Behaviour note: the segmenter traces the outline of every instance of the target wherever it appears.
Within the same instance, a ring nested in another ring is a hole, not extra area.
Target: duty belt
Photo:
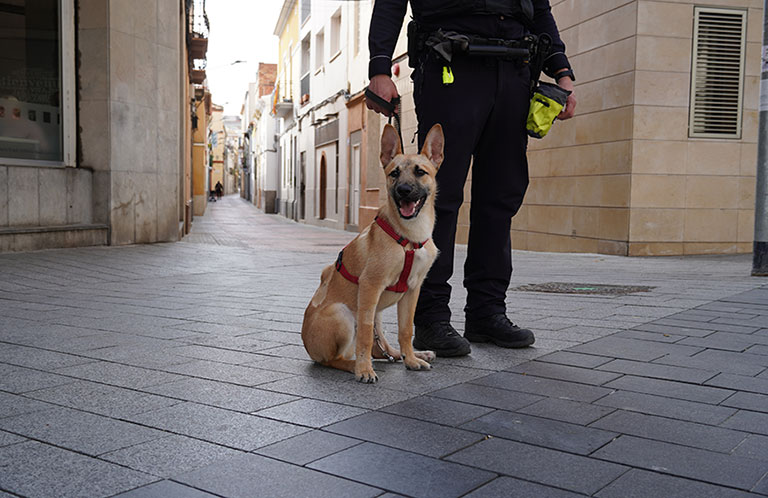
[[[493,38],[485,38],[462,34],[450,31],[437,30],[429,34],[424,42],[425,47],[432,49],[447,62],[451,62],[454,55],[493,57],[512,59],[521,59],[527,63],[535,53],[538,39],[532,35],[528,35],[519,40],[509,40]]]

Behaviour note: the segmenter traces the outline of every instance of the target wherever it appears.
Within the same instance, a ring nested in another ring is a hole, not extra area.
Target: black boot
[[[413,341],[413,345],[416,350],[433,350],[438,357],[451,357],[468,355],[471,351],[470,343],[459,334],[451,325],[448,321],[439,321],[426,326],[415,325],[415,336]]]
[[[508,348],[523,348],[532,345],[535,341],[534,334],[530,330],[519,327],[510,321],[504,313],[500,313],[476,320],[467,320],[465,324],[465,330],[464,337],[471,342],[491,342],[498,346]]]

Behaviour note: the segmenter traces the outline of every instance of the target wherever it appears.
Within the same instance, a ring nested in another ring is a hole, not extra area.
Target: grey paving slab
[[[53,405],[41,402],[19,395],[0,392],[0,419],[10,417],[16,416],[27,413],[31,413],[52,408]]]
[[[590,426],[619,433],[713,451],[727,454],[743,442],[747,434],[739,431],[667,418],[619,410],[595,422]]]
[[[768,461],[768,436],[750,434],[745,439],[738,447],[733,450],[732,454],[737,456],[756,459],[764,461]]]
[[[132,421],[152,427],[241,450],[248,451],[306,432],[308,429],[294,425],[264,418],[192,403],[184,403],[168,408],[153,411],[129,417]]]
[[[568,351],[559,351],[537,358],[537,361],[546,362],[585,368],[595,368],[612,360],[603,356],[598,356],[572,352]]]
[[[667,380],[679,381],[688,383],[701,384],[714,377],[718,373],[712,371],[669,365],[661,365],[657,363],[653,363],[639,362],[627,360],[614,360],[596,368],[600,370],[625,374],[636,376],[653,378]]]
[[[45,411],[35,412],[34,417],[21,415],[0,420],[0,428],[21,435],[89,455],[96,456],[118,449],[164,437],[164,432],[130,423],[66,408],[53,408]]]
[[[22,346],[8,345],[0,349],[0,363],[5,363],[13,365],[31,368],[39,370],[48,371],[58,368],[91,362],[93,360],[79,356]]]
[[[212,361],[236,365],[246,364],[259,358],[255,354],[213,347],[209,347],[197,345],[183,346],[169,350],[170,353],[180,356]]]
[[[651,472],[643,470],[633,469],[600,491],[595,496],[601,498],[644,498],[649,496],[687,498],[746,498],[753,495],[745,492],[681,478]]]
[[[765,474],[767,469],[765,462],[740,457],[721,454],[699,449],[629,436],[623,436],[594,453],[594,457],[610,461],[716,484],[747,490],[752,489]]]
[[[163,478],[171,478],[177,475],[201,468],[217,461],[241,455],[242,452],[183,436],[172,435],[138,444],[101,455],[101,459],[121,465],[128,468]]]
[[[671,334],[650,332],[639,330],[626,330],[618,333],[612,336],[618,338],[642,340],[656,342],[673,344],[681,341],[688,336]]]
[[[750,334],[756,331],[760,327],[747,327],[723,324],[720,324],[712,322],[703,323],[694,321],[670,319],[662,319],[655,322],[655,324],[676,326],[690,328],[696,328],[714,331],[721,331],[739,333]]]
[[[502,372],[493,374],[471,382],[475,384],[545,396],[587,402],[592,402],[611,393],[610,389],[559,380],[543,378],[519,374]]]
[[[217,496],[168,480],[163,480],[118,495],[114,498],[211,498]]]
[[[323,473],[271,459],[260,455],[249,454],[231,458],[176,477],[176,481],[219,495],[231,497],[253,497],[255,489],[260,496],[303,496],[309,492],[316,496],[361,497],[374,497],[380,495],[382,491],[373,487],[343,479]]]
[[[480,434],[427,422],[379,412],[370,412],[351,419],[328,426],[324,430],[366,441],[394,447],[431,457],[440,458],[468,445],[481,440],[484,436]]]
[[[17,444],[26,441],[27,439],[23,437],[17,435],[2,431],[0,431],[0,447],[8,446],[13,444]]]
[[[449,456],[447,460],[460,463],[510,476],[585,494],[593,494],[629,470],[629,468],[624,466],[580,456],[503,439],[492,438]]]
[[[697,360],[708,361],[712,361],[713,363],[728,362],[751,366],[756,366],[764,368],[768,368],[768,357],[761,355],[715,350],[706,350],[694,356]],[[740,372],[732,372],[737,374]],[[727,370],[722,371],[727,372]]]
[[[680,368],[709,371],[717,373],[721,372],[738,374],[739,375],[754,376],[765,369],[761,365],[746,363],[742,361],[734,361],[735,359],[711,357],[712,356],[703,356],[707,353],[716,351],[705,351],[692,357],[675,355],[668,355],[656,360],[651,364],[655,364],[667,365]]]
[[[625,339],[612,336],[603,338],[581,345],[568,349],[570,351],[589,354],[593,354],[638,361],[651,361],[668,354],[678,354],[691,356],[703,349],[698,347],[658,343],[634,339]]]
[[[547,398],[533,404],[517,410],[517,412],[524,414],[567,422],[580,425],[588,425],[597,420],[614,411],[614,408],[607,407],[561,399],[553,398]]]
[[[761,355],[768,355],[768,346],[764,345],[757,345],[751,347],[746,350],[747,353]]]
[[[768,396],[764,395],[751,393],[738,392],[721,403],[722,406],[725,406],[759,412],[768,413]]]
[[[425,396],[404,401],[381,409],[381,411],[393,414],[448,426],[457,426],[489,413],[494,409],[430,396]]]
[[[768,379],[749,377],[722,373],[705,383],[708,385],[755,393],[768,395]]]
[[[503,411],[496,411],[462,425],[460,428],[480,433],[577,454],[588,455],[616,437],[617,433],[591,428],[549,419]]]
[[[460,384],[455,386],[430,393],[431,396],[487,407],[513,411],[545,399],[543,396],[532,394],[512,391],[505,389],[474,384]]]
[[[718,336],[718,332],[704,338],[686,338],[677,344],[682,344],[700,347],[710,349],[737,352],[744,352],[757,342],[750,339],[754,336],[748,335],[729,334],[736,335],[741,338],[736,340]]]
[[[325,457],[363,443],[359,440],[319,430],[313,430],[274,444],[257,449],[255,453],[302,466]]]
[[[181,376],[165,372],[107,362],[100,361],[92,363],[57,369],[56,372],[64,376],[116,386],[137,389],[154,385],[181,380]]]
[[[362,385],[354,380],[353,376],[347,372],[335,371],[332,379],[306,376],[297,376],[284,380],[258,386],[263,389],[330,402],[340,403],[367,409],[376,409],[414,397],[414,394],[385,388],[379,384]]]
[[[756,493],[763,495],[768,495],[768,477],[764,477],[752,490],[755,494]]]
[[[617,391],[595,402],[599,405],[648,414],[713,425],[719,424],[735,414],[738,410],[731,408],[717,406],[634,392]]]
[[[519,365],[508,370],[511,372],[540,377],[599,386],[605,384],[622,376],[622,373],[601,372],[603,371],[557,364],[534,361]]]
[[[584,495],[521,480],[508,477],[500,477],[496,479],[465,496],[468,498],[527,498],[531,497],[542,498],[574,498],[584,496]]]
[[[314,428],[319,428],[366,413],[367,410],[340,404],[310,399],[300,399],[258,411],[256,415],[282,421]]]
[[[118,418],[127,415],[135,414],[177,404],[177,400],[128,389],[105,385],[87,381],[76,381],[69,384],[35,391],[26,395],[31,398],[51,403],[111,417]]]
[[[768,435],[768,414],[748,411],[744,410],[740,410],[740,411],[721,424],[721,426],[758,434]]]
[[[614,389],[658,395],[676,399],[712,404],[718,404],[732,395],[734,391],[727,389],[696,385],[683,382],[655,379],[627,375],[604,385]]]
[[[0,390],[19,394],[54,386],[60,386],[74,381],[73,379],[63,376],[22,367],[4,364],[0,364]]]
[[[279,372],[274,372],[260,369],[203,360],[199,360],[179,365],[172,365],[164,369],[170,372],[201,378],[231,383],[250,387],[292,377],[291,375]]]
[[[248,413],[296,400],[297,397],[254,388],[197,378],[186,378],[182,380],[144,388],[145,391],[166,397],[178,400],[192,401],[197,403]]]
[[[659,334],[664,335],[668,335],[694,337],[705,337],[711,334],[716,330],[712,329],[706,329],[685,327],[677,325],[666,325],[655,322],[639,325],[633,328],[633,330]]]
[[[423,456],[408,452],[369,443],[365,443],[313,462],[309,467],[334,475],[354,480],[408,496],[431,498],[448,498],[461,496],[496,477],[493,473]]]
[[[0,459],[3,463],[3,472],[0,472],[0,488],[21,496],[36,497],[57,497],[110,496],[156,481],[155,477],[118,466],[73,452],[36,442],[30,441],[0,449]]]

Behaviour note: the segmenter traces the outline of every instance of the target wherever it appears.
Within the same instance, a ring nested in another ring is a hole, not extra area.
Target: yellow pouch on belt
[[[540,83],[535,89],[530,104],[529,112],[526,126],[528,135],[534,138],[542,138],[547,135],[555,120],[565,106],[567,99],[571,92],[551,83]]]

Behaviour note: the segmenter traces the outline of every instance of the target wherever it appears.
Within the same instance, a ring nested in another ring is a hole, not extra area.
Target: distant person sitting
[[[209,194],[208,201],[211,202],[216,202],[216,194],[215,190],[209,190]]]
[[[220,200],[223,194],[223,186],[220,181],[218,181],[215,186],[215,190],[217,198]]]

